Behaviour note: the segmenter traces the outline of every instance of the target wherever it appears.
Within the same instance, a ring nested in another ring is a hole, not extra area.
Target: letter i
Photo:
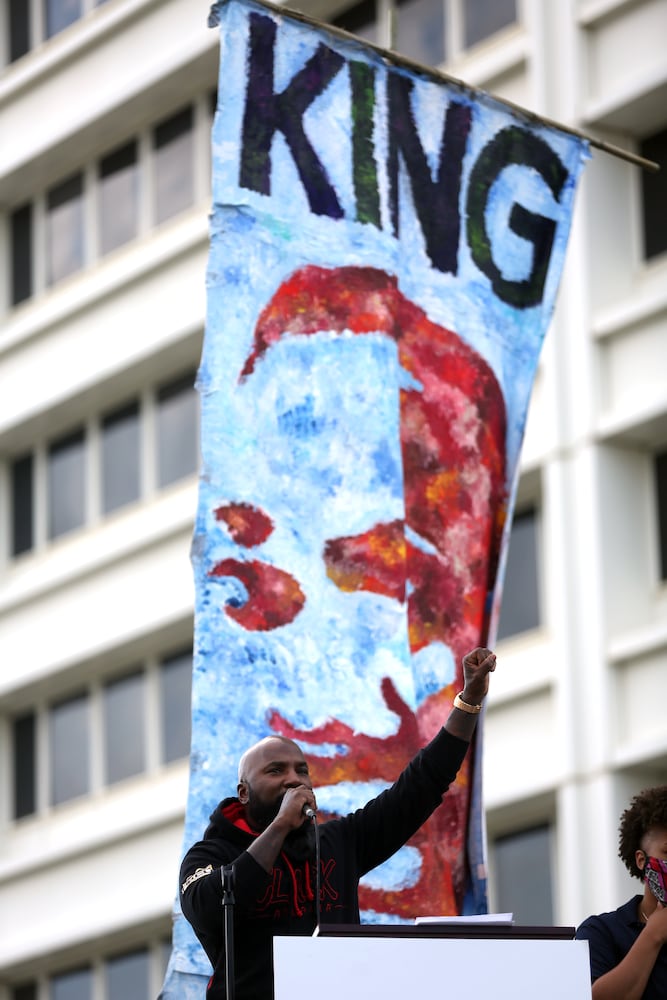
[[[380,229],[381,223],[377,172],[374,154],[373,125],[375,70],[366,63],[353,61],[349,63],[352,104],[352,159],[353,179],[356,202],[356,216],[358,221],[372,224]]]

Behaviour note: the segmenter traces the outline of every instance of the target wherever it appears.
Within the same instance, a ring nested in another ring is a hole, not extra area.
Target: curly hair
[[[645,834],[652,828],[661,827],[667,829],[667,785],[645,789],[634,797],[629,806],[622,814],[619,829],[619,856],[632,876],[643,880],[643,872],[638,867],[635,860],[635,851],[641,848],[641,842]]]

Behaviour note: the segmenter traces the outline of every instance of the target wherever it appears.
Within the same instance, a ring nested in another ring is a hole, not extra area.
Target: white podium
[[[278,937],[274,939],[274,966],[275,1000],[288,1000],[312,992],[320,1000],[445,1000],[455,997],[476,1000],[591,1000],[588,942],[574,940],[566,934],[548,933],[574,929],[542,928],[538,929],[510,927],[502,933],[486,928],[481,935],[463,927],[453,935],[449,927],[445,936],[438,935],[437,925],[425,933],[424,928],[406,925],[364,926],[340,934],[331,926],[332,934],[313,937]]]

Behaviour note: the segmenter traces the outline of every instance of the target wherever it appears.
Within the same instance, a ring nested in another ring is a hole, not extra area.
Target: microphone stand
[[[231,864],[221,869],[223,892],[222,903],[224,910],[225,965],[226,1000],[234,1000],[235,991],[233,910],[235,901],[233,889],[234,883],[234,870]]]

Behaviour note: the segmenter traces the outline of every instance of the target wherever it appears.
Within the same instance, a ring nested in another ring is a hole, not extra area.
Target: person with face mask
[[[621,817],[619,829],[619,856],[632,876],[640,879],[644,886],[643,894],[634,896],[615,911],[588,917],[576,930],[576,939],[589,941],[593,1000],[665,1000],[667,996],[667,785],[647,789],[635,796]]]
[[[206,992],[207,1000],[223,1000],[226,995],[226,976],[222,870],[233,865],[234,923],[234,1000],[270,1000],[273,996],[273,937],[277,935],[311,935],[319,923],[360,923],[358,887],[361,878],[400,849],[442,802],[443,795],[455,779],[468,749],[497,658],[489,649],[477,648],[463,658],[464,686],[440,732],[410,762],[391,786],[349,815],[330,819],[318,826],[319,852],[316,848],[314,824],[317,805],[306,759],[297,743],[283,736],[270,735],[247,750],[240,759],[237,796],[224,799],[213,813],[203,839],[188,850],[180,869],[180,898],[182,910],[206,952],[214,970]]]

